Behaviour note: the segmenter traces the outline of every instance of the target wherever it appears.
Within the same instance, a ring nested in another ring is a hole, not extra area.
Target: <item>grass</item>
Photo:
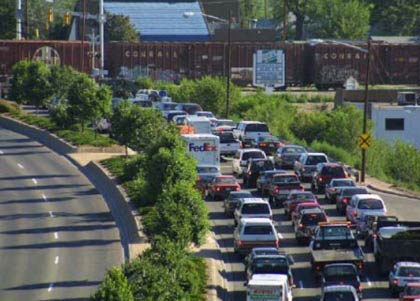
[[[53,133],[74,145],[77,146],[87,145],[97,147],[108,147],[117,144],[117,142],[105,136],[96,133],[90,129],[86,129],[83,133],[76,127],[73,129],[60,129],[49,117],[30,114],[26,113],[15,103],[4,100],[0,100],[0,113],[7,113],[14,118],[18,119],[28,124],[36,126],[39,128],[47,130],[52,133]]]
[[[110,173],[114,176],[119,178],[120,179],[124,177],[124,174],[125,158],[121,156],[118,156],[103,160],[100,163],[107,168]]]

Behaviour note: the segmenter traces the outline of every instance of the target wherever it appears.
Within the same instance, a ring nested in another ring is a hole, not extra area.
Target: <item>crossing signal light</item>
[[[52,8],[49,8],[48,11],[48,22],[52,23],[53,21],[54,16],[53,18],[53,12]]]
[[[37,28],[35,28],[34,33],[36,38],[39,38],[39,29]]]
[[[70,25],[70,23],[71,17],[70,12],[66,12],[64,16],[64,24],[66,25]]]

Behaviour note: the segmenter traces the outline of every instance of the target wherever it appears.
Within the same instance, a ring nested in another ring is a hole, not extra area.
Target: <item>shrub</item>
[[[154,83],[150,77],[145,77],[139,76],[136,81],[136,85],[138,89],[150,89],[152,88]]]
[[[357,158],[353,156],[347,151],[343,149],[336,146],[330,144],[324,141],[322,143],[316,140],[309,146],[313,149],[317,151],[326,153],[328,156],[340,162],[353,166],[357,162]]]
[[[92,301],[134,301],[134,297],[130,286],[127,277],[125,276],[120,268],[113,268],[108,271],[103,281],[99,287],[96,292],[90,299]]]
[[[101,135],[97,135],[94,131],[88,129],[83,132],[79,132],[71,130],[59,130],[54,133],[68,141],[74,145],[78,146],[83,145],[88,145],[98,147],[105,147],[110,146],[115,144],[115,141],[107,137]]]
[[[20,107],[17,103],[4,100],[0,100],[0,113],[20,113],[21,111]]]
[[[104,160],[101,161],[101,165],[102,164],[110,171],[112,175],[121,179],[124,175],[126,160],[121,156],[115,156],[117,157],[112,157],[108,159]]]

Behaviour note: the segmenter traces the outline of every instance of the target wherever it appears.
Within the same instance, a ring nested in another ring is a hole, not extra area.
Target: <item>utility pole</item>
[[[29,25],[29,0],[25,0],[25,30],[26,28],[25,36],[26,40],[29,40],[29,28],[30,30]]]
[[[17,0],[17,12],[16,19],[17,23],[16,24],[16,38],[17,40],[21,40],[22,38],[21,34],[22,30],[22,25],[21,27],[22,19],[22,2],[21,0]]]
[[[367,56],[366,75],[366,79],[364,97],[364,101],[363,122],[363,134],[367,134],[367,124],[368,118],[367,114],[368,108],[368,92],[370,77],[370,66],[371,44],[371,39],[369,36],[367,43]],[[366,149],[362,147],[362,161],[361,182],[365,182],[366,166]]]
[[[231,9],[229,9],[228,20],[228,29],[227,36],[228,34],[227,41],[227,59],[226,88],[226,118],[229,118],[230,104],[230,90],[231,70],[231,25],[232,13]]]
[[[103,78],[104,76],[104,26],[105,20],[104,9],[103,0],[99,0],[99,25],[100,45],[100,77]]]
[[[288,37],[288,0],[284,0],[283,7],[283,40],[286,41],[287,41]]]

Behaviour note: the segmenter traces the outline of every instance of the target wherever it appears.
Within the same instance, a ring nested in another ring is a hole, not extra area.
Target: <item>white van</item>
[[[199,134],[212,134],[211,122],[210,121],[207,117],[201,117],[192,115],[188,115],[186,119],[187,125],[192,126],[194,129],[194,133]]]
[[[186,143],[186,151],[192,155],[197,161],[197,165],[205,165],[220,166],[220,150],[219,137],[211,134],[184,134],[180,136]]]
[[[247,301],[255,301],[259,300],[270,301],[292,301],[292,293],[291,288],[289,285],[287,275],[275,274],[254,274],[248,283],[247,288]]]

